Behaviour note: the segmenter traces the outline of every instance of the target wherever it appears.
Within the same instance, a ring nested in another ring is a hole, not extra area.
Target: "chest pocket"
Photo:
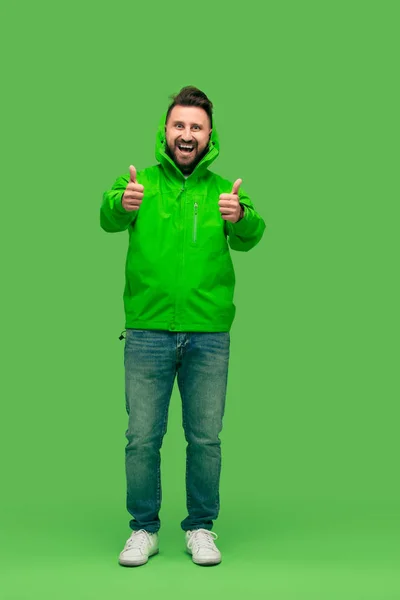
[[[200,251],[204,251],[212,253],[218,253],[223,251],[226,247],[226,240],[224,224],[226,222],[222,219],[219,208],[217,196],[214,202],[208,198],[194,196],[187,205],[188,213],[188,230],[190,234],[189,242],[191,247]]]

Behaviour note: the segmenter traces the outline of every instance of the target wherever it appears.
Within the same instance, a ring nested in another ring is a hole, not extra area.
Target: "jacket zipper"
[[[198,210],[198,203],[196,202],[194,203],[193,220],[193,243],[196,243],[197,241],[197,230]]]

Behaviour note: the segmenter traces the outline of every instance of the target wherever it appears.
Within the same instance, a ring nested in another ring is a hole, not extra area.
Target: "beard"
[[[177,160],[175,153],[175,145],[172,151],[169,145],[166,141],[166,154],[170,157],[181,172],[185,175],[190,175],[196,167],[197,165],[208,152],[209,150],[209,144],[207,144],[203,151],[199,154],[196,154],[190,163],[186,164],[180,164]],[[196,144],[194,152],[197,148]]]

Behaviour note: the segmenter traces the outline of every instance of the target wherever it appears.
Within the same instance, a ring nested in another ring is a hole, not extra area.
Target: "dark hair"
[[[166,117],[166,122],[167,122],[171,111],[176,105],[185,106],[195,106],[204,109],[210,120],[210,124],[212,129],[212,113],[213,105],[204,92],[193,86],[187,86],[182,88],[178,94],[170,96],[173,100],[168,109]]]

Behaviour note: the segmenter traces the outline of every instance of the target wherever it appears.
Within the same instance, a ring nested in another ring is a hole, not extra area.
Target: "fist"
[[[228,194],[221,194],[219,197],[219,208],[221,215],[222,219],[235,223],[241,218],[242,214],[242,208],[239,202],[239,198],[238,193],[242,180],[238,178],[233,185],[232,192]]]
[[[122,198],[122,204],[123,208],[127,211],[133,211],[139,209],[143,199],[144,193],[144,189],[143,185],[137,183],[136,178],[136,171],[135,167],[131,165],[129,168],[130,174],[130,179]]]

